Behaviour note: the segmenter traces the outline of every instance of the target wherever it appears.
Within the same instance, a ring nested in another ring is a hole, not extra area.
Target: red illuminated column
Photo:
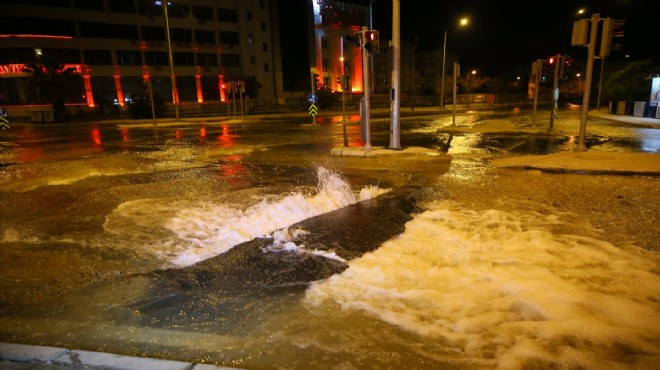
[[[361,61],[362,59],[362,50],[358,47],[354,47],[356,48],[352,48],[353,52],[353,71],[351,87],[353,92],[363,92],[362,71],[363,70]]]
[[[227,95],[226,88],[224,79],[224,75],[220,75],[218,76],[219,80],[219,85],[220,101],[223,102],[227,101],[227,98],[226,93]]]
[[[203,98],[203,94],[201,78],[201,69],[198,65],[196,68],[195,80],[196,78],[196,83],[197,99],[198,103],[202,103],[204,99]]]
[[[84,81],[84,84],[86,100],[88,107],[92,108],[95,107],[91,86],[90,74],[88,73],[90,72],[89,68],[85,65],[83,65],[81,69],[82,76]]]
[[[117,95],[117,99],[118,105],[123,107],[125,103],[124,96],[121,84],[121,78],[120,69],[118,65],[114,65],[114,73],[113,77],[114,77],[116,91]]]

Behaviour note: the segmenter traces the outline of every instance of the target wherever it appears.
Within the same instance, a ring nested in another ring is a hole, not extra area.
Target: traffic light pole
[[[584,142],[586,134],[586,126],[588,114],[591,88],[593,73],[593,65],[595,57],[595,53],[598,30],[598,26],[600,18],[599,14],[593,14],[591,18],[591,27],[588,48],[588,54],[586,64],[586,74],[585,78],[580,129],[578,143],[575,151],[581,152],[587,150]]]
[[[366,47],[366,33],[369,27],[363,26],[361,30],[362,46],[362,55],[363,77],[364,104],[363,115],[365,133],[364,131],[365,142],[364,151],[371,151],[372,149],[370,137],[370,100],[371,90],[369,61],[368,52]]]
[[[553,131],[554,120],[556,117],[558,106],[558,84],[560,68],[560,64],[563,63],[563,59],[561,58],[561,54],[557,54],[555,57],[554,76],[552,93],[553,91],[553,106],[551,110],[549,125],[548,132]]]
[[[537,107],[538,95],[540,76],[542,68],[542,61],[539,59],[537,59],[534,70],[535,69],[533,77],[534,77],[534,96],[533,107],[532,122],[532,126],[536,126],[536,117]]]
[[[390,149],[401,150],[400,141],[400,79],[399,75],[400,71],[400,0],[393,0],[393,16],[392,53],[393,57],[392,84],[392,118],[390,136]]]

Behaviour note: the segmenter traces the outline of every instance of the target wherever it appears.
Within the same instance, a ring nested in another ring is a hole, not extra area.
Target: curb
[[[235,370],[239,368],[226,367],[206,364],[200,364],[160,359],[119,355],[107,353],[78,350],[72,350],[64,348],[6,343],[0,342],[0,365],[4,362],[16,363],[50,365],[57,368],[68,367],[80,369],[131,370]]]

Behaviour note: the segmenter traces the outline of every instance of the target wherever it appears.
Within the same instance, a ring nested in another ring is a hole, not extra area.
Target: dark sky
[[[400,5],[402,41],[419,37],[419,49],[425,50],[442,48],[444,29],[448,30],[447,51],[458,53],[462,69],[478,69],[489,75],[514,74],[519,68],[528,68],[535,59],[544,58],[557,54],[568,54],[577,59],[586,59],[587,48],[571,46],[571,35],[574,20],[589,18],[596,12],[603,18],[609,17],[618,20],[626,19],[625,30],[620,51],[613,51],[610,58],[623,58],[624,54],[630,55],[631,61],[660,55],[660,16],[660,2],[656,0],[592,0],[588,1],[548,0],[533,1],[529,0],[401,0]],[[372,0],[374,28],[381,31],[381,40],[391,38],[392,10],[393,0]],[[280,0],[286,10],[288,22],[283,22],[283,32],[300,32],[304,23],[291,21],[299,8],[304,8],[310,0]],[[462,16],[468,16],[471,21],[469,28],[456,29],[454,25]],[[345,0],[369,6],[370,0]],[[587,11],[581,17],[576,11],[582,7]]]

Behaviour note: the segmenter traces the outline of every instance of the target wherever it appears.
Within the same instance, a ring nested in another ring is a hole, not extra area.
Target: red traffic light
[[[549,57],[548,59],[548,63],[550,64],[554,64],[555,60],[555,57]]]
[[[377,53],[379,48],[379,31],[375,30],[369,30],[364,33],[364,48],[370,53]]]

